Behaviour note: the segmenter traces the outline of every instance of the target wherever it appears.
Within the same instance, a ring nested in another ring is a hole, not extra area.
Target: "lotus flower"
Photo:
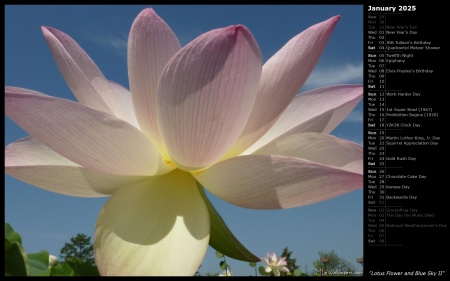
[[[242,25],[230,26],[205,33],[182,48],[169,26],[149,7],[141,12],[132,25],[128,42],[128,67],[130,91],[120,85],[107,80],[93,61],[71,37],[52,27],[42,27],[42,32],[59,69],[78,102],[50,96],[33,90],[9,86],[5,87],[5,113],[31,135],[6,146],[5,152],[5,172],[11,176],[46,190],[72,196],[89,197],[111,196],[99,214],[94,235],[95,261],[101,275],[193,275],[201,263],[209,245],[228,256],[245,261],[260,261],[235,238],[204,193],[204,188],[221,199],[241,207],[257,209],[277,209],[298,207],[329,199],[362,187],[362,147],[329,134],[362,99],[363,88],[359,85],[339,85],[316,89],[297,95],[316,64],[340,16],[336,16],[310,27],[293,38],[263,65],[259,48],[248,28]]]
[[[56,256],[50,255],[49,256],[49,260],[48,265],[49,263],[48,267],[50,268],[55,266],[58,262],[58,260]]]
[[[266,262],[265,271],[267,273],[274,272],[272,273],[276,276],[280,276],[280,271],[283,272],[289,272],[289,270],[287,267],[286,257],[280,257],[280,259],[279,260],[274,252],[271,254],[267,253],[267,257],[261,257],[261,259],[265,264]]]

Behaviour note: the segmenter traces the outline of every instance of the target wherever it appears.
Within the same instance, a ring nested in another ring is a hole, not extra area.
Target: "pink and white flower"
[[[232,258],[249,261],[259,261],[232,234],[205,195],[203,188],[224,200],[238,206],[256,209],[277,209],[298,207],[330,199],[363,187],[363,172],[362,147],[355,143],[335,137],[329,134],[353,109],[362,97],[362,85],[338,85],[316,89],[297,95],[316,64],[340,16],[336,16],[312,26],[293,38],[263,65],[259,47],[249,29],[241,24],[208,31],[182,48],[171,28],[149,7],[141,12],[132,25],[128,42],[128,67],[130,90],[108,80],[82,48],[69,35],[50,27],[42,27],[42,31],[59,69],[78,102],[51,96],[29,89],[5,86],[5,113],[31,135],[5,147],[5,172],[18,179],[46,190],[72,196],[89,197],[112,196],[101,211],[97,220],[94,243],[96,264],[101,275],[193,275],[201,263],[209,245]]]
[[[280,276],[280,271],[288,273],[290,271],[287,267],[286,257],[280,257],[280,259],[278,259],[276,254],[274,252],[270,254],[268,253],[267,252],[267,257],[261,257],[261,260],[266,264],[265,268],[265,272],[268,273],[273,272],[275,276]]]

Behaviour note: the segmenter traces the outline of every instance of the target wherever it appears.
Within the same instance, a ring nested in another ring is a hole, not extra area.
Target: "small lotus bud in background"
[[[49,268],[55,266],[58,262],[58,260],[56,256],[50,255],[49,256]]]

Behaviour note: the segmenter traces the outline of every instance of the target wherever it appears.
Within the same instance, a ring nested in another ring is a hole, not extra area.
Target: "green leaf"
[[[76,276],[75,272],[72,268],[67,262],[62,262],[64,263],[59,263],[55,266],[51,268],[51,276]]]
[[[5,237],[5,276],[29,276],[29,267],[27,254],[21,244],[16,242],[12,243]]]
[[[50,276],[51,272],[51,270],[48,265],[49,261],[49,253],[46,251],[41,251],[37,253],[32,253],[28,254],[28,258],[30,271],[30,276]]]
[[[216,257],[218,258],[222,258],[224,255],[218,251],[216,251]]]
[[[301,276],[301,272],[302,273],[300,269],[295,269],[293,273],[294,276]]]
[[[93,265],[88,262],[68,262],[68,263],[72,268],[77,276],[100,276],[99,272],[97,267]]]
[[[265,272],[265,268],[263,266],[259,266],[258,270],[260,274],[260,275],[264,276],[268,274]]]
[[[11,226],[7,223],[5,223],[5,238],[11,243],[17,243],[22,244],[22,241],[20,236],[19,233],[15,232]]]
[[[198,189],[204,200],[209,211],[211,229],[210,234],[210,238],[209,245],[216,250],[225,255],[234,259],[243,261],[252,262],[257,262],[261,260],[258,257],[254,255],[241,244],[229,229],[221,217],[207,197],[205,193],[204,189],[197,181]]]
[[[255,262],[249,262],[249,266],[252,267],[256,267],[257,263]]]
[[[221,261],[220,263],[220,267],[223,271],[227,266],[227,263],[225,261]]]

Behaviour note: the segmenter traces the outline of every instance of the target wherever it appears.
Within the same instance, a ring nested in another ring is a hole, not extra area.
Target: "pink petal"
[[[254,103],[261,72],[261,57],[259,49],[252,35],[246,27],[239,25],[211,31],[200,36],[177,53],[165,68],[160,80],[157,103],[158,124],[172,160],[181,168],[187,170],[193,170],[200,169],[213,163],[220,159],[227,150],[234,144],[245,125]]]
[[[66,82],[80,103],[108,113],[112,114],[112,107],[116,107],[115,100],[110,98],[111,92],[108,82],[97,66],[81,47],[70,37],[66,34],[56,29],[49,27],[42,27],[42,32],[56,63]]]
[[[311,132],[329,133],[338,125],[342,122],[345,118],[354,108],[363,97],[363,86],[359,85],[338,85],[320,88],[305,92],[296,96],[277,121],[273,125],[265,134],[242,154],[250,154],[261,147],[278,137],[286,133],[292,134],[296,133]]]
[[[55,152],[40,142],[35,138],[27,137],[8,145],[5,149],[5,172],[11,176],[27,183],[49,191],[71,196],[86,197],[99,197],[111,195],[120,187],[127,186],[140,182],[148,178],[140,176],[122,176],[112,175],[94,171],[80,166]]]
[[[274,140],[257,150],[251,155],[278,155],[289,156],[303,159],[329,166],[339,167],[363,175],[363,148],[359,145],[353,142],[335,137],[327,134],[315,133],[301,133],[292,135],[288,134]]]
[[[243,151],[262,136],[274,123],[299,91],[313,70],[323,51],[340,17],[335,16],[327,20],[311,27],[294,37],[282,48],[264,64],[261,77],[261,81],[257,98],[248,122],[241,136],[233,149],[236,156]]]
[[[5,112],[9,117],[26,131],[56,152],[76,163],[86,168],[101,172],[119,175],[154,175],[160,173],[165,173],[171,170],[161,159],[159,154],[148,138],[133,126],[104,112],[67,100],[56,98],[42,94],[37,95],[25,89],[5,87]]]
[[[228,202],[242,207],[254,209],[283,209],[297,207],[324,201],[363,187],[363,175],[293,157],[266,155],[248,155],[228,159],[211,166],[203,172],[194,175],[201,184],[211,193]]]
[[[170,28],[151,8],[147,8],[140,13],[134,21],[130,31],[128,42],[128,70],[130,87],[132,94],[134,106],[139,123],[142,129],[146,134],[161,151],[165,150],[158,127],[156,115],[156,95],[159,77],[165,66],[170,59],[181,47],[176,36]]]

